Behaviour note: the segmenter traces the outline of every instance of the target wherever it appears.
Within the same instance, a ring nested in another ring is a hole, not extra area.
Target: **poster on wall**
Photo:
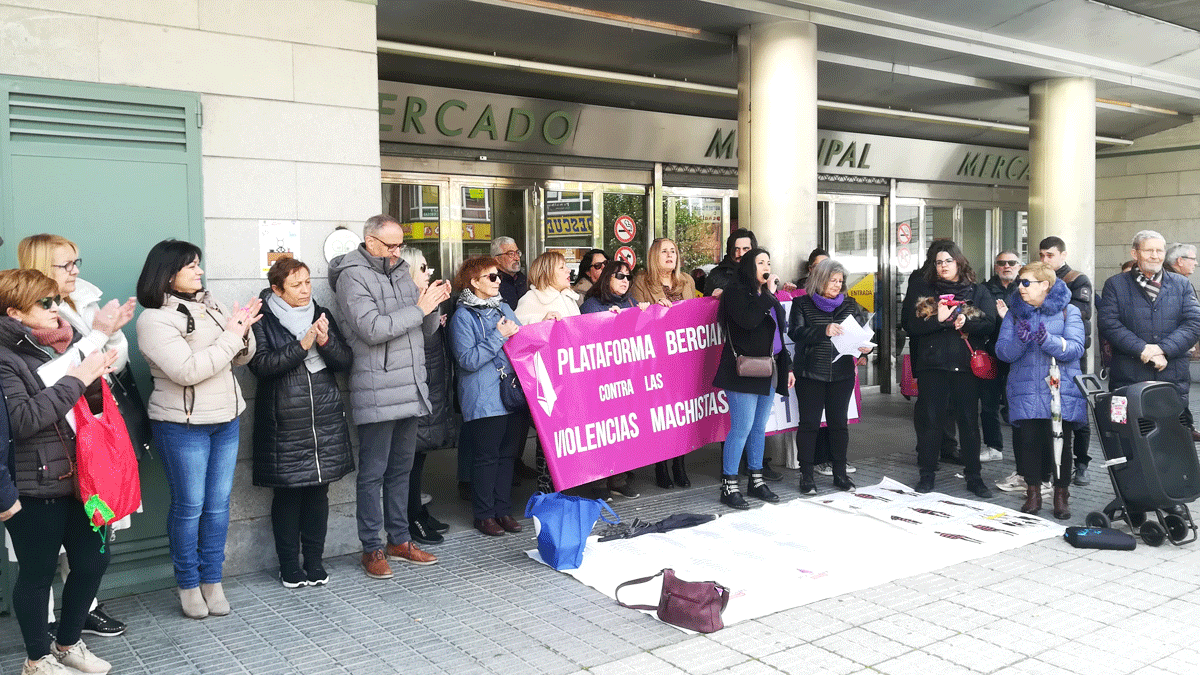
[[[299,234],[298,221],[270,220],[259,220],[259,229],[260,278],[266,278],[270,268],[276,261],[288,257],[302,259],[299,248]]]

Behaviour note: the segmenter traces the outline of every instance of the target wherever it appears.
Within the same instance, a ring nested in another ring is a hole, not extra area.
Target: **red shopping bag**
[[[85,397],[80,397],[74,408],[76,427],[76,456],[78,489],[86,511],[94,530],[135,512],[141,503],[139,467],[126,426],[107,383],[101,377],[101,388],[103,404],[102,416],[98,418],[92,414]]]

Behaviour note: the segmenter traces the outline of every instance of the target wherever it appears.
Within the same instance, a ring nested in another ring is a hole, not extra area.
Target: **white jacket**
[[[92,343],[96,348],[106,351],[116,351],[118,355],[113,367],[113,373],[122,371],[128,363],[129,344],[122,330],[118,330],[111,336],[92,328],[93,321],[100,308],[101,292],[98,287],[78,277],[75,289],[69,296],[76,306],[74,310],[65,302],[59,306],[59,315],[82,336],[81,340]]]
[[[515,312],[516,316],[522,325],[526,325],[542,321],[548,312],[557,312],[563,317],[576,316],[580,314],[578,298],[579,294],[569,288],[561,291],[550,288],[542,289],[532,288],[519,300]]]

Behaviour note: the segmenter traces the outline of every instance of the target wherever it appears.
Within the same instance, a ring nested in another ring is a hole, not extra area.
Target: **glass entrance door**
[[[663,232],[658,235],[668,237],[674,240],[679,251],[680,269],[684,274],[691,274],[694,269],[718,263],[724,255],[724,243],[729,233],[736,228],[737,190],[674,187],[664,189],[663,212]]]
[[[884,318],[878,313],[891,311],[886,302],[876,302],[886,296],[879,287],[878,279],[880,246],[882,241],[880,229],[882,209],[882,198],[873,196],[844,196],[837,195],[819,197],[827,204],[822,210],[826,217],[827,249],[831,257],[841,263],[847,269],[844,290],[869,312],[874,313],[871,320],[874,329],[878,332]],[[877,351],[868,360],[868,365],[860,367],[859,377],[861,386],[877,385],[881,379],[880,370],[882,359]],[[877,334],[874,342],[879,343],[880,338]]]

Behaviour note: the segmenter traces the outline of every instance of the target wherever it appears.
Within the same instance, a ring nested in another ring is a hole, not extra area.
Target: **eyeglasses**
[[[373,235],[367,235],[371,238],[383,245],[389,253],[398,253],[406,247],[403,242],[395,244],[390,244]]]
[[[477,278],[481,280],[485,278],[492,282],[496,282],[500,279],[500,275],[494,272],[486,275],[483,275]]]
[[[1179,259],[1181,259],[1194,261],[1198,260],[1196,256],[1180,256]]]
[[[1023,278],[1018,280],[1022,287],[1028,287],[1034,283],[1045,283],[1041,280],[1032,280]]]
[[[503,252],[498,255],[505,256],[510,256],[521,257],[522,253],[519,249],[515,249]]]
[[[603,262],[599,262],[591,264],[590,267],[591,269],[598,270],[602,269],[603,267],[606,263],[606,261],[601,261]]]
[[[631,275],[627,273],[617,272],[612,275],[618,280],[625,280],[629,279]]]
[[[1016,267],[1021,263],[1017,260],[999,260],[994,263],[998,266],[1011,267]]]
[[[422,264],[419,269],[420,272],[424,273],[428,271],[430,271],[430,269],[427,264]]]
[[[935,266],[948,266],[956,262],[953,258],[947,258],[945,259],[935,259]]]
[[[53,267],[62,269],[67,272],[71,272],[73,269],[78,270],[81,266],[83,261],[80,257],[72,261],[68,261],[61,265],[52,264],[51,266]]]
[[[35,301],[33,305],[40,305],[45,310],[49,310],[53,305],[60,304],[62,299],[60,295],[56,295],[54,296],[47,296]]]

